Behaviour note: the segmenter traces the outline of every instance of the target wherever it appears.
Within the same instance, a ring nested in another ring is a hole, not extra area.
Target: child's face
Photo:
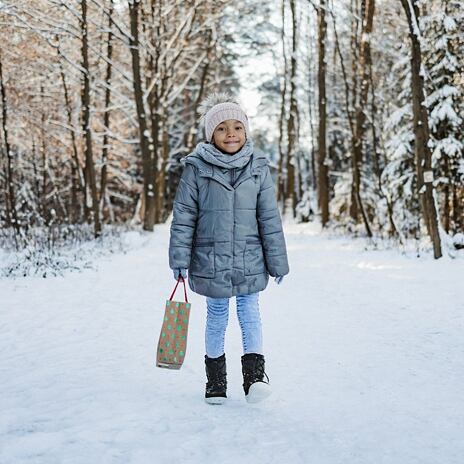
[[[223,151],[230,154],[233,154],[239,151],[245,143],[246,139],[246,133],[243,124],[239,121],[230,119],[223,122],[216,127],[213,134],[213,141],[216,146]]]

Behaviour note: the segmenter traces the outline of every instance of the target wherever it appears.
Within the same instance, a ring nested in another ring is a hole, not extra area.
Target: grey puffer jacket
[[[175,197],[169,249],[169,264],[171,269],[188,268],[188,279],[191,290],[199,294],[217,298],[259,292],[267,286],[269,276],[286,275],[289,271],[285,241],[273,183],[266,156],[254,149],[250,139],[235,155],[224,154],[208,143],[200,143],[192,153],[183,159],[184,169]]]

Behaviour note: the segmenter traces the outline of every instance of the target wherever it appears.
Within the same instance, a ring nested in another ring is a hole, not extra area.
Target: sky
[[[279,60],[281,45],[280,38],[269,31],[268,36],[273,45],[272,49],[262,49],[259,56],[249,56],[243,59],[241,65],[237,70],[241,83],[242,87],[240,91],[240,101],[250,119],[251,131],[255,128],[264,128],[275,129],[273,122],[268,115],[260,115],[258,109],[262,96],[258,89],[261,84],[271,78],[275,77],[278,71],[277,67],[281,63],[276,63],[276,59],[272,53],[277,54]],[[276,6],[273,10],[270,20],[273,26],[279,26],[280,20],[280,14]],[[276,102],[276,107],[280,106],[280,102]]]

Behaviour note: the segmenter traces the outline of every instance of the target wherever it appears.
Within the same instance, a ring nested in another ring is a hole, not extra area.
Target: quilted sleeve
[[[169,256],[169,265],[171,269],[183,268],[188,269],[190,265],[192,244],[194,234],[198,215],[198,190],[195,169],[191,164],[186,164],[183,171],[176,193],[173,209],[173,218],[170,229]]]
[[[285,275],[289,273],[289,268],[287,254],[280,213],[278,208],[273,180],[268,166],[265,166],[257,204],[257,217],[259,230],[263,247],[266,264],[269,273],[272,277]]]

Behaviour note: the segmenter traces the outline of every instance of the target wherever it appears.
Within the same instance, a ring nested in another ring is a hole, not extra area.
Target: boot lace
[[[225,377],[226,362],[225,357],[221,358],[212,360],[210,357],[207,362],[207,370],[208,386],[213,387],[222,387],[226,385],[226,375]]]
[[[265,372],[265,363],[263,358],[258,358],[252,363],[248,364],[244,370],[244,383],[248,386],[258,381],[264,381],[265,376],[269,384],[269,378]]]

